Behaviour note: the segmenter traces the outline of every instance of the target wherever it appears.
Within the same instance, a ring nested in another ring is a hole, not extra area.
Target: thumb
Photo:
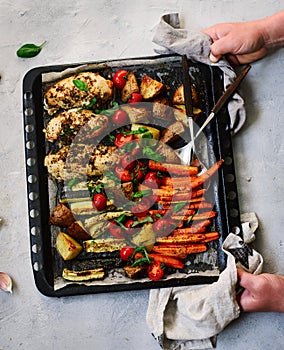
[[[238,281],[240,286],[246,289],[250,289],[248,288],[251,287],[252,283],[252,279],[254,276],[250,273],[247,272],[243,270],[238,268],[237,271]]]
[[[229,36],[227,35],[226,35],[221,38],[213,42],[213,43],[210,48],[213,55],[217,57],[230,53],[234,54],[234,46],[233,46]]]

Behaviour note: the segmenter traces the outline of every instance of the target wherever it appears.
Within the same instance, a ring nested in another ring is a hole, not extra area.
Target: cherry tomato
[[[93,207],[99,211],[104,210],[106,206],[107,200],[106,196],[102,194],[98,193],[93,196],[93,200],[92,203]]]
[[[110,224],[109,229],[111,234],[116,238],[121,239],[125,238],[124,233],[122,227],[118,225],[115,221],[111,221]]]
[[[152,280],[155,281],[159,280],[164,276],[164,272],[163,268],[162,268],[160,263],[156,262],[155,262],[151,264],[150,264],[147,270],[148,277]]]
[[[128,103],[134,103],[141,102],[143,99],[142,95],[139,93],[135,93],[135,92],[131,94],[131,98],[128,101]]]
[[[130,219],[123,225],[127,228],[126,232],[127,233],[125,234],[132,235],[138,231],[140,229],[136,228],[133,228],[132,226],[135,221],[132,219]]]
[[[160,181],[156,173],[157,172],[150,172],[145,175],[144,184],[149,187],[152,188],[158,188],[159,186]]]
[[[124,246],[126,247],[121,248],[120,253],[120,258],[124,261],[128,261],[130,257],[131,257],[134,252],[135,249],[133,247],[129,246]]]
[[[123,89],[126,83],[126,77],[128,73],[126,70],[118,70],[114,75],[112,79],[113,81],[114,86],[118,89],[121,90]]]
[[[121,181],[126,182],[130,181],[132,180],[132,176],[130,172],[128,172],[130,171],[121,167],[117,166],[115,170],[115,171],[117,175],[120,179]]]
[[[121,126],[129,124],[129,117],[127,113],[124,111],[119,109],[115,111],[112,117],[112,122],[117,125]]]
[[[122,134],[124,133],[120,133],[116,135],[114,142],[115,145],[120,148],[121,147],[128,143],[129,143],[133,140],[133,136],[132,134],[126,135]]]
[[[132,214],[138,217],[142,217],[147,216],[148,212],[149,209],[152,205],[151,201],[146,197],[143,197],[142,200],[134,204],[132,208],[131,209]]]
[[[121,160],[121,162],[120,163],[122,168],[129,170],[133,169],[136,164],[136,162],[135,158],[131,155],[125,155]]]
[[[139,168],[135,170],[134,173],[133,177],[138,181],[142,179],[144,175],[142,171],[141,172],[140,168]]]

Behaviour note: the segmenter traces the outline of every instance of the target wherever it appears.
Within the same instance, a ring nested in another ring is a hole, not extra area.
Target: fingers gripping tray
[[[196,151],[202,164],[186,164],[178,157],[180,149],[190,142],[182,97],[178,100],[178,92],[182,82],[181,57],[173,55],[105,61],[93,63],[39,67],[29,71],[23,79],[23,112],[31,257],[35,283],[40,292],[48,296],[61,296],[199,284],[215,282],[226,266],[226,256],[222,249],[222,244],[229,232],[241,229],[228,111],[224,107],[217,116],[206,128],[203,135],[196,140]],[[195,131],[200,127],[223,91],[223,73],[217,68],[189,61],[189,68],[195,95]],[[48,109],[46,98],[47,91],[61,82],[68,77],[72,90],[77,89],[78,97],[66,105]],[[90,80],[84,80],[80,73],[96,73],[104,84],[106,80],[111,92],[105,100],[97,91],[80,106],[80,102],[91,92]],[[125,80],[133,73],[137,88],[130,91],[112,85],[113,75],[120,70],[128,71]],[[65,149],[64,167],[70,169],[64,179],[53,174],[47,164],[48,155],[54,160]],[[62,224],[51,220],[58,205],[71,215],[71,222]],[[201,179],[203,173],[213,168],[219,160],[223,160],[216,172],[198,187],[196,181]],[[84,154],[89,172],[78,168],[77,164],[82,147],[93,151]],[[153,279],[148,272],[157,261],[163,272],[161,278]],[[166,141],[167,131],[171,130],[173,124],[183,127],[181,133]],[[113,163],[103,163],[104,168],[96,167],[104,152],[113,158]],[[117,110],[126,112],[127,120],[123,122],[112,117]],[[60,126],[55,138],[50,138],[47,131],[53,125]],[[131,150],[132,165],[125,168],[121,164]],[[182,171],[197,169],[197,174],[190,174],[187,182]],[[79,224],[82,236],[70,229],[71,224]],[[121,252],[126,246],[132,249],[128,257],[121,257]],[[95,194],[100,200],[105,197],[106,203],[94,204]],[[152,186],[147,179],[157,176],[159,181]],[[66,122],[79,116],[79,123],[71,124]],[[132,98],[143,97],[141,102],[129,103]],[[139,144],[139,153],[133,153],[133,144]],[[92,122],[92,138],[86,127]],[[148,205],[142,214],[141,206],[146,201]],[[128,220],[132,220],[131,228],[127,228]],[[117,144],[127,137],[127,143]],[[125,180],[125,174],[131,176]],[[99,217],[104,219],[97,223]]]

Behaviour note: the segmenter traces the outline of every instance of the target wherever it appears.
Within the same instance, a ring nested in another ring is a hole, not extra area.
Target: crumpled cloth
[[[210,52],[211,38],[203,33],[180,28],[179,14],[175,13],[162,15],[160,22],[155,29],[155,33],[152,41],[160,47],[155,49],[155,51],[160,54],[185,54],[189,59],[209,65],[218,66],[223,71],[224,77],[224,89],[228,87],[236,78],[236,74],[234,70],[226,60],[222,59],[216,63],[212,63],[209,58]],[[236,92],[231,98],[228,104],[228,111],[230,118],[230,129],[233,134],[237,133],[241,128],[245,122],[246,118],[246,114],[244,106],[244,99]]]
[[[242,227],[242,237],[237,233],[230,233],[223,243],[222,249],[227,255],[227,268],[221,273],[217,282],[207,285],[201,285],[158,289],[150,291],[149,301],[146,318],[147,323],[150,330],[162,349],[167,350],[178,350],[211,349],[215,347],[217,336],[230,322],[239,317],[240,313],[240,308],[236,300],[237,288],[237,266],[255,274],[261,273],[263,265],[263,257],[248,245],[255,239],[254,233],[258,226],[258,221],[254,212],[241,215]]]

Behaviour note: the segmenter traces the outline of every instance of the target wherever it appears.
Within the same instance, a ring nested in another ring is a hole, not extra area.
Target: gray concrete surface
[[[0,229],[0,270],[10,274],[14,282],[14,290],[12,295],[0,291],[0,350],[17,349],[55,349],[110,350],[114,349],[137,350],[159,350],[158,346],[150,333],[145,321],[148,299],[148,290],[140,291],[58,298],[48,298],[40,294],[35,287],[30,260],[28,219],[26,193],[21,91],[23,77],[27,71],[36,66],[65,63],[92,61],[103,59],[153,55],[152,39],[154,27],[163,13],[179,11],[184,26],[199,29],[223,21],[241,21],[257,19],[274,13],[282,9],[284,1],[278,0],[263,1],[247,0],[232,1],[224,0],[160,1],[156,0],[146,1],[94,1],[90,0],[74,1],[36,0],[16,1],[0,0],[0,98],[1,114],[0,141],[0,216],[5,221]],[[260,222],[255,247],[264,255],[265,271],[284,274],[283,213],[283,113],[284,107],[283,92],[284,88],[283,49],[254,64],[243,85],[243,91],[246,101],[248,119],[246,125],[234,139],[236,169],[241,212],[256,211]],[[278,350],[284,348],[284,315],[275,313],[248,313],[233,322],[218,336],[217,350],[263,349]],[[47,39],[47,45],[37,57],[26,60],[17,58],[15,54],[21,44],[31,42],[39,44]]]

